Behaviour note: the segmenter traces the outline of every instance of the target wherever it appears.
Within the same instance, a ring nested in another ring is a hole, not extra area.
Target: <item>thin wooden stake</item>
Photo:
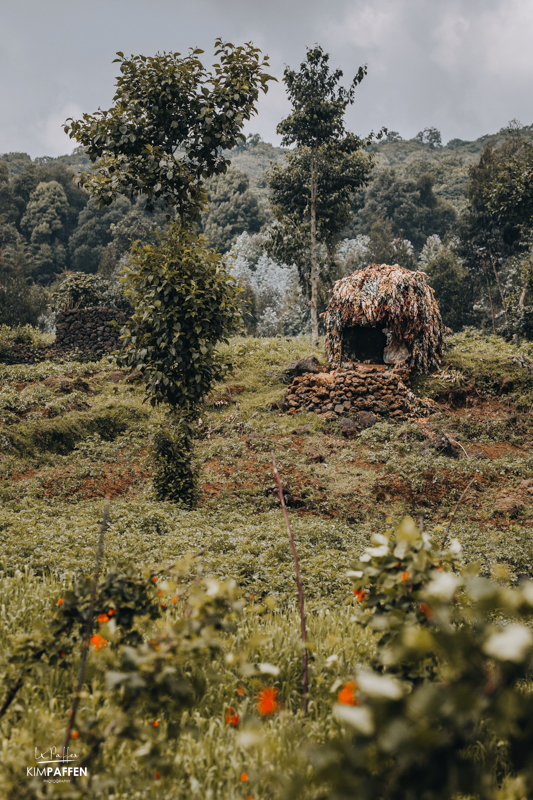
[[[302,702],[304,715],[307,715],[308,701],[308,655],[306,641],[306,628],[303,591],[300,574],[298,558],[287,511],[284,500],[282,483],[277,469],[274,454],[272,451],[271,456],[272,460],[274,477],[276,481],[282,510],[292,550],[298,589],[301,629],[301,635],[303,646],[303,666],[302,679],[303,695]]]
[[[444,550],[444,547],[449,534],[451,525],[454,519],[459,506],[466,495],[470,487],[474,481],[477,477],[477,472],[471,479],[465,488],[455,506],[445,531],[445,534],[441,542],[441,550]]]
[[[89,612],[86,627],[84,638],[82,644],[82,655],[78,675],[77,686],[71,710],[70,709],[63,745],[63,754],[67,750],[81,697],[81,691],[83,684],[93,621],[96,593],[100,571],[100,565],[103,551],[104,537],[108,522],[109,496],[107,496],[105,501],[103,519],[100,528],[90,600]]]

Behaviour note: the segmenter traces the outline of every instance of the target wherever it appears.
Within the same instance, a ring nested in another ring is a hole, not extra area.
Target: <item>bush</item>
[[[200,401],[210,390],[214,382],[223,375],[226,367],[216,354],[216,348],[229,334],[238,330],[240,321],[239,302],[240,291],[232,277],[225,271],[221,256],[206,248],[204,239],[175,224],[171,224],[165,233],[158,235],[156,243],[147,245],[135,244],[125,272],[126,293],[136,309],[122,336],[126,353],[119,359],[122,365],[134,368],[140,372],[152,405],[166,402],[174,409],[179,408],[185,418],[192,418]]]
[[[156,433],[154,439],[153,464],[153,485],[157,500],[173,502],[191,508],[195,506],[200,492],[199,465],[193,465],[192,442],[191,437],[184,428],[173,427],[169,424]]]

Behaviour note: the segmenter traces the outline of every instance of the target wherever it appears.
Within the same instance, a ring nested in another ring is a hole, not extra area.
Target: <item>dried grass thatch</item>
[[[409,352],[408,367],[424,372],[439,364],[442,348],[444,327],[436,300],[423,272],[409,270],[396,265],[374,264],[336,282],[331,300],[325,314],[326,333],[325,348],[328,359],[335,367],[341,363],[343,330],[349,326],[387,327],[394,339],[405,344]]]

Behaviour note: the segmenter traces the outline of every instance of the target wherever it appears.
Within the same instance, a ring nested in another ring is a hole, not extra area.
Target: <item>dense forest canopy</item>
[[[397,261],[407,268],[423,268],[429,275],[449,324],[456,328],[468,323],[497,327],[508,323],[509,304],[528,306],[527,228],[530,212],[516,196],[507,199],[507,220],[491,216],[492,260],[488,273],[479,260],[479,250],[472,247],[474,228],[483,237],[487,231],[486,220],[474,219],[484,196],[483,179],[494,180],[508,168],[519,170],[522,156],[527,159],[533,138],[533,126],[522,126],[514,121],[506,128],[472,142],[454,139],[443,145],[437,130],[429,127],[408,141],[393,131],[366,147],[376,160],[369,184],[354,200],[353,217],[340,236],[345,242],[323,275],[321,311],[333,280],[368,263]],[[165,218],[159,206],[150,214],[142,201],[120,197],[112,206],[101,209],[76,180],[91,165],[84,148],[77,147],[69,156],[32,158],[24,152],[0,154],[0,269],[4,295],[0,317],[9,324],[35,322],[47,305],[46,292],[69,270],[110,278],[118,273],[134,241],[150,242],[150,232],[160,228]],[[294,319],[283,328],[280,321],[285,312],[273,299],[271,306],[259,297],[280,297],[292,265],[280,264],[256,274],[271,258],[243,260],[243,245],[234,250],[241,235],[256,236],[260,245],[272,224],[267,177],[268,171],[284,165],[290,149],[272,146],[255,133],[224,154],[232,163],[228,171],[207,180],[208,208],[201,217],[199,228],[214,249],[226,254],[246,285],[257,286],[248,320],[257,319],[249,332],[294,330]],[[305,302],[300,297],[296,318],[305,319]]]

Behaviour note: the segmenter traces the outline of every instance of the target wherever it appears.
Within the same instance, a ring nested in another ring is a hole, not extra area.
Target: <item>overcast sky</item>
[[[60,126],[65,119],[111,105],[117,68],[112,62],[116,52],[150,55],[162,50],[186,52],[191,45],[204,48],[204,62],[211,61],[214,40],[219,36],[236,44],[251,41],[270,57],[271,71],[279,80],[259,102],[258,111],[245,132],[259,132],[264,139],[277,144],[276,124],[288,111],[282,80],[284,65],[296,68],[305,57],[306,47],[318,43],[330,54],[330,66],[342,68],[347,84],[362,63],[368,63],[368,75],[356,92],[356,101],[347,114],[348,128],[361,135],[385,126],[409,139],[426,126],[438,127],[445,142],[452,138],[471,139],[497,131],[515,117],[525,124],[532,124],[531,91],[533,72],[533,0],[89,0],[0,0],[0,152],[23,151],[33,156],[70,153],[76,143],[68,139]]]

